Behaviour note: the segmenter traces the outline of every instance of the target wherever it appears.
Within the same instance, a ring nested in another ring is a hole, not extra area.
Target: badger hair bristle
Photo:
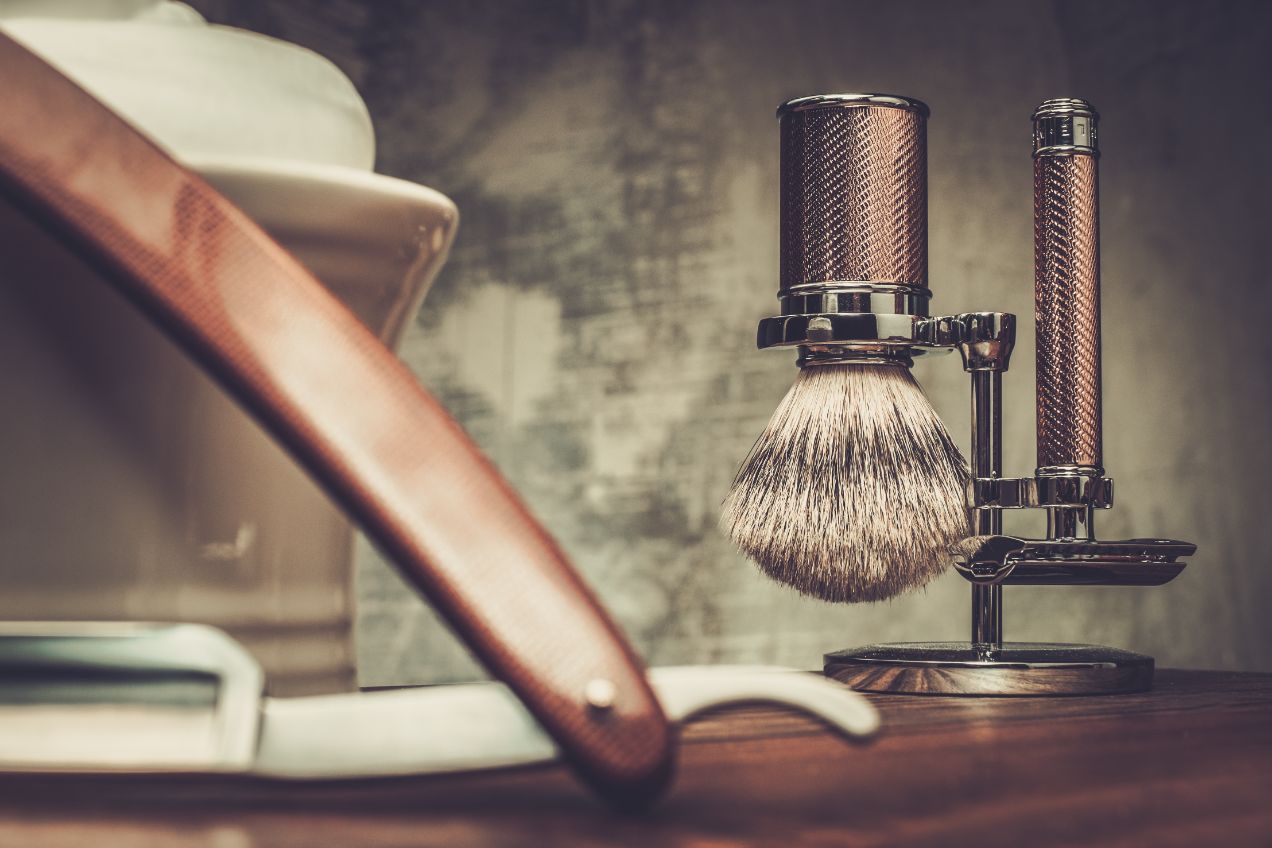
[[[924,585],[951,564],[951,549],[971,532],[965,492],[969,474],[963,457],[908,368],[902,365],[850,364],[837,363],[805,366],[740,468],[723,508],[721,524],[733,542],[769,576],[808,595],[831,601],[854,602],[882,600]]]

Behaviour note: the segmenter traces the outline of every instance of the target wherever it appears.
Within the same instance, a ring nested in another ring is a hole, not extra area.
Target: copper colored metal
[[[556,545],[477,448],[397,358],[316,279],[231,203],[65,77],[8,37],[0,34],[0,74],[7,98],[0,112],[0,195],[24,210],[95,268],[212,375],[282,443],[440,612],[489,670],[513,690],[561,748],[564,757],[600,791],[618,803],[637,804],[664,789],[670,776],[674,744],[666,720],[633,652]],[[588,702],[601,680],[613,695],[603,712]]]
[[[1034,160],[1036,353],[1037,375],[1037,461],[1040,471],[1076,467],[1102,473],[1099,231],[1097,154],[1094,149],[1044,148]],[[1093,109],[1089,118],[1094,125]]]
[[[917,101],[873,95],[836,95],[790,101],[779,110],[781,141],[781,295],[798,286],[834,282],[870,282],[927,288],[927,257],[926,107]]]

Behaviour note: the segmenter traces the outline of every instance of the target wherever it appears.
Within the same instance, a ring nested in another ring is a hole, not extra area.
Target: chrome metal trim
[[[1001,368],[980,368],[971,370],[971,433],[971,471],[974,479],[997,479],[1002,473],[1002,374],[1007,362],[1004,356]],[[1001,586],[973,584],[972,588],[971,639],[975,645],[994,647],[1001,646],[1003,639],[1003,603]],[[1003,532],[1001,510],[976,510],[972,515],[978,536],[995,536]],[[963,357],[967,366],[967,354]]]
[[[955,315],[953,316],[939,316],[920,319],[916,325],[915,332],[920,344],[930,347],[947,348],[951,349],[961,341],[966,331],[963,325],[965,315]]]
[[[966,313],[958,315],[959,335],[956,345],[961,354],[965,371],[990,371],[1005,372],[1008,368],[1015,341],[1015,316],[1009,313],[983,312],[979,313]]]
[[[906,347],[924,343],[919,330],[919,320],[915,316],[864,312],[860,313],[830,313],[810,315],[785,315],[762,319],[757,329],[757,346],[761,349],[808,345],[844,345],[863,344],[877,350],[886,347]]]
[[[1090,101],[1080,98],[1070,98],[1062,97],[1045,99],[1034,111],[1032,115],[1034,119],[1041,117],[1050,117],[1070,115],[1081,115],[1098,119],[1099,115]]]
[[[1035,469],[1035,477],[1040,479],[1047,478],[1062,478],[1069,477],[1092,478],[1102,477],[1105,472],[1104,467],[1092,465],[1051,465],[1049,466],[1042,466]]]
[[[930,109],[924,102],[910,97],[872,93],[837,93],[799,97],[789,100],[781,104],[775,112],[778,117],[790,112],[804,111],[810,109],[880,107],[895,108],[920,114],[925,118],[930,117]]]
[[[955,561],[955,566],[961,575],[974,584],[1031,585],[1107,585],[1146,586],[1161,585],[1175,578],[1186,566],[1180,559],[1195,554],[1196,545],[1176,540],[1136,539],[1109,541],[1067,540],[1033,540],[1001,535],[968,539],[969,550],[964,550]]]
[[[802,294],[841,291],[892,292],[899,292],[931,297],[931,290],[923,286],[884,280],[833,280],[803,283],[791,286],[787,289],[779,291],[779,298],[783,293]]]
[[[779,292],[779,307],[782,315],[845,313],[896,314],[927,317],[931,291],[923,287],[892,283],[859,282],[804,283]]]
[[[1094,509],[1090,507],[1052,507],[1047,509],[1046,539],[1056,541],[1095,542],[1096,538]]]
[[[1088,101],[1074,98],[1056,98],[1044,102],[1033,112],[1033,156],[1090,155],[1098,157],[1098,129],[1099,115]]]
[[[1037,149],[1034,153],[1034,158],[1040,158],[1053,156],[1076,155],[1089,155],[1100,158],[1100,150],[1088,146],[1074,145],[1049,145]]]
[[[1111,478],[1066,476],[1031,478],[983,478],[978,476],[970,482],[969,499],[974,509],[982,510],[997,509],[1017,509],[1047,507],[1089,507],[1108,510],[1114,503],[1114,483]]]
[[[874,365],[894,365],[910,368],[913,364],[913,356],[923,350],[902,347],[875,349],[838,345],[797,346],[797,366],[802,368],[811,366],[841,364]]]
[[[973,509],[987,511],[1007,509],[1019,509],[1037,507],[1033,478],[983,478],[978,476],[969,481],[969,501]]]
[[[973,370],[1005,369],[1014,343],[1015,316],[1008,313],[966,313],[950,316],[925,317],[916,315],[870,312],[850,312],[775,316],[762,319],[757,328],[757,348],[821,345],[837,345],[876,352],[898,348],[910,348],[909,356],[917,356],[936,349],[951,349],[960,345],[967,345],[962,354]]]
[[[863,692],[940,695],[1013,696],[1095,695],[1144,691],[1151,688],[1154,668],[1153,657],[1101,646],[1027,643],[1008,643],[990,648],[966,642],[900,643],[870,646],[825,654],[824,674]]]

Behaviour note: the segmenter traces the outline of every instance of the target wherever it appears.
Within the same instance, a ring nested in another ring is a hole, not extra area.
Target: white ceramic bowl
[[[13,17],[35,11],[0,0],[0,28],[59,69],[174,154],[186,160],[211,157],[253,157],[338,165],[370,170],[374,160],[374,135],[367,109],[350,80],[328,60],[302,47],[230,27],[207,25],[190,8],[174,3],[151,3],[152,17],[82,20],[60,17]],[[166,10],[185,10],[189,15],[158,14]]]
[[[6,260],[0,295],[0,456],[0,536],[6,543],[0,562],[0,619],[131,619],[199,621],[221,626],[248,645],[267,669],[271,691],[282,695],[334,691],[354,686],[351,528],[321,493],[242,411],[85,264],[5,204],[0,206],[0,253]],[[191,164],[299,258],[388,343],[395,345],[445,258],[457,225],[456,208],[446,197],[420,186],[348,168],[232,158],[194,160]]]

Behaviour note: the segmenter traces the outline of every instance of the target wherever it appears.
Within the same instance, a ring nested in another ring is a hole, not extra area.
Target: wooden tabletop
[[[42,777],[0,779],[0,845],[112,848],[116,846],[409,846],[633,845],[668,846],[1099,845],[1146,846],[1272,845],[1272,675],[1159,670],[1155,691],[1139,695],[1017,699],[871,696],[884,716],[884,731],[865,746],[845,743],[813,722],[782,711],[754,708],[708,716],[686,728],[677,785],[658,807],[644,816],[620,816],[599,805],[560,767],[464,777],[286,788],[274,784],[175,778],[111,781]]]

